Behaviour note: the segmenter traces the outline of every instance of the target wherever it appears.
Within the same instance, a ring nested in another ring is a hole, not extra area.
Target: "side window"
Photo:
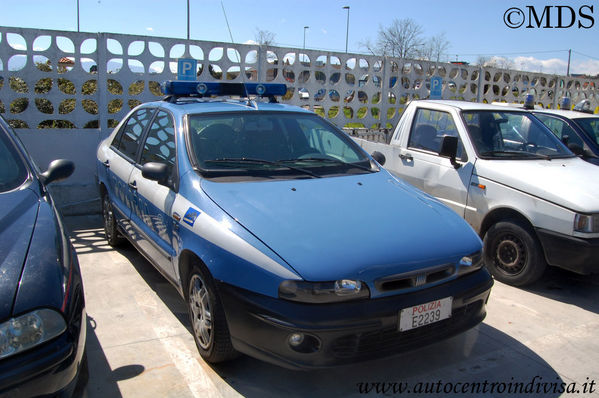
[[[564,136],[568,136],[568,143],[576,144],[581,147],[584,147],[582,140],[570,126],[564,120],[554,117],[542,114],[534,114],[539,119],[561,140],[563,140]]]
[[[447,112],[425,109],[417,109],[408,143],[409,148],[423,149],[438,154],[441,148],[441,144],[444,136],[458,136],[458,148],[457,159],[465,160],[465,155],[462,142],[457,132],[457,128],[451,115]]]
[[[142,152],[140,163],[143,164],[150,162],[157,162],[166,163],[172,166],[175,164],[175,148],[174,125],[171,117],[166,111],[159,111],[150,127]]]
[[[139,110],[133,114],[131,116],[126,122],[113,141],[112,146],[117,149],[125,155],[132,159],[135,159],[141,136],[144,130],[152,116],[155,109],[147,108]]]

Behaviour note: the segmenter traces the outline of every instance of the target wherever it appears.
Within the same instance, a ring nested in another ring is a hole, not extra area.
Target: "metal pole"
[[[77,32],[80,32],[80,15],[79,0],[77,0]]]
[[[571,55],[571,51],[573,50],[569,49],[568,53],[569,53],[568,57],[567,72],[567,77],[571,76],[570,75],[570,67]]]
[[[304,26],[303,44],[303,50],[305,50],[306,32],[306,30],[310,27],[308,26]]]
[[[187,0],[187,40],[191,39],[190,38],[190,0]]]
[[[349,16],[350,6],[345,6],[342,8],[347,10],[347,15],[346,34],[345,53],[348,53],[348,41],[349,23]]]

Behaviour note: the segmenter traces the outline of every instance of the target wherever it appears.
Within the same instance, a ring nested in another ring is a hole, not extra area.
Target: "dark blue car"
[[[27,154],[23,146],[6,122],[0,117],[0,397],[71,396],[76,387],[80,374],[86,370],[84,355],[86,332],[86,316],[82,280],[77,258],[46,186],[52,182],[67,178],[74,170],[73,163],[65,160],[53,161],[46,172],[41,173]]]

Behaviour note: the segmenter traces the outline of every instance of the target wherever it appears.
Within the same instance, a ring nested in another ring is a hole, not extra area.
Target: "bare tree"
[[[490,58],[485,56],[478,56],[477,60],[474,65],[482,67],[487,66],[490,60]]]
[[[479,56],[477,60],[477,65],[485,67],[490,67],[500,69],[514,69],[514,63],[512,59],[496,56],[489,58],[483,56]]]
[[[431,61],[440,62],[441,57],[446,54],[450,44],[446,38],[444,32],[436,35],[429,38],[426,42],[422,48],[420,56],[423,59]]]
[[[422,50],[424,43],[422,36],[423,31],[421,26],[416,23],[413,19],[409,18],[399,20],[395,18],[389,27],[383,28],[380,25],[376,44],[373,49],[379,55],[384,55],[403,58],[415,58],[419,56]]]
[[[271,46],[275,45],[275,39],[276,35],[272,32],[267,30],[262,30],[258,28],[256,28],[255,34],[255,38],[256,42],[260,45]]]

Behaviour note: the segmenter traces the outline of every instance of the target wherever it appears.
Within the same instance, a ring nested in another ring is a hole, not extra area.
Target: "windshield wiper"
[[[293,159],[279,160],[279,162],[303,162],[305,161],[310,162],[314,162],[333,163],[350,167],[355,167],[367,171],[371,172],[375,172],[377,170],[374,170],[370,167],[354,163],[345,162],[343,161],[331,158],[324,158],[310,157],[308,158],[301,158]]]
[[[506,155],[522,157],[531,157],[548,160],[549,160],[553,159],[548,155],[533,153],[526,152],[508,151],[495,150],[493,151],[489,151],[481,153],[481,156],[505,155]]]
[[[282,167],[309,175],[316,178],[321,178],[323,177],[310,171],[305,169],[288,165],[279,161],[272,161],[263,159],[247,158],[216,158],[218,159],[206,160],[205,159],[204,163],[242,163],[265,164],[272,165]]]

